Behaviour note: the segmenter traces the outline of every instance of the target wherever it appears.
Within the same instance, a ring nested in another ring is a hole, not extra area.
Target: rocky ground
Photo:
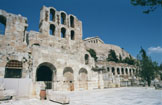
[[[86,91],[70,92],[63,93],[66,94],[69,98],[70,96],[70,104],[68,105],[162,105],[162,90],[156,90],[153,88],[146,88],[130,87],[128,88],[111,88],[99,90]],[[45,100],[45,101],[40,100],[36,99],[22,99],[24,100],[11,101],[6,103],[6,102],[1,103],[1,105],[60,105],[60,104]]]

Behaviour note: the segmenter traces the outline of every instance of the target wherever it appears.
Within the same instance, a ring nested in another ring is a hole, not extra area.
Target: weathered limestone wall
[[[35,79],[36,75],[36,71],[39,65],[45,62],[51,63],[56,69],[57,74],[56,77],[57,79],[54,81],[58,81],[57,86],[59,88],[54,88],[57,90],[62,90],[64,89],[63,84],[63,72],[64,68],[69,67],[71,67],[74,72],[74,80],[76,83],[75,87],[76,85],[77,87],[77,82],[76,82],[78,79],[79,71],[81,68],[85,68],[88,72],[88,79],[91,80],[91,69],[94,64],[94,60],[91,58],[90,57],[89,64],[90,65],[85,65],[84,55],[87,54],[88,54],[84,48],[85,47],[80,47],[78,46],[83,46],[82,43],[78,44],[74,43],[67,44],[63,44],[67,42],[65,41],[61,41],[53,38],[52,39],[50,35],[49,38],[44,40],[44,39],[40,38],[43,40],[40,46],[34,45],[32,43],[31,48],[31,50],[33,58],[32,57],[33,61],[33,80],[37,80]],[[38,37],[42,35],[38,35],[37,40],[39,40],[39,38]],[[74,88],[76,89],[76,90],[80,88],[78,87]],[[51,43],[51,42],[53,42],[53,46]],[[80,50],[80,52],[77,51]],[[51,46],[49,45],[51,44]],[[32,38],[33,40],[33,37]]]
[[[28,25],[27,23],[27,19],[26,18],[21,16],[22,15],[16,15],[9,13],[5,12],[7,11],[0,10],[0,16],[2,19],[3,17],[5,21],[3,21],[5,25],[5,33],[4,35],[0,34],[0,77],[4,77],[6,63],[10,60],[16,60],[25,62],[26,59],[28,59],[27,46],[25,42],[25,37],[26,29]],[[26,72],[27,68],[26,64],[24,62],[23,66],[24,65],[23,77],[25,77],[25,75],[24,73]]]
[[[37,70],[39,66],[40,65],[44,63],[48,63],[54,66],[56,73],[53,78],[53,89],[56,90],[67,90],[66,85],[64,87],[64,78],[65,80],[63,73],[65,68],[71,68],[73,72],[74,80],[74,90],[79,90],[79,73],[82,68],[84,68],[87,72],[88,78],[87,82],[89,83],[87,84],[91,83],[92,73],[91,69],[95,64],[94,60],[86,50],[84,46],[84,44],[82,40],[82,26],[81,21],[78,20],[75,16],[71,15],[67,15],[65,12],[61,11],[56,11],[57,10],[51,7],[47,8],[48,7],[44,7],[41,9],[40,24],[40,33],[38,32],[31,31],[27,34],[28,38],[28,43],[33,59],[32,57],[33,63],[33,69],[31,74],[34,82],[35,81],[37,80],[36,77]],[[63,13],[66,15],[66,19],[65,24],[61,24],[60,17],[61,19],[61,13]],[[49,30],[50,30],[50,24],[55,25],[55,31],[53,35],[52,36]],[[61,37],[61,31],[62,27],[66,29],[66,36],[65,38]],[[51,9],[55,11],[54,19],[55,20],[50,20],[50,11]],[[70,25],[70,16],[74,16],[74,25],[72,28]],[[89,59],[88,64],[85,64],[85,54],[89,55]],[[74,39],[71,39],[71,36],[70,31],[74,31],[75,33]],[[87,89],[90,88],[88,85]]]
[[[67,15],[67,13],[63,11],[57,11],[55,8],[51,7],[47,7],[43,6],[40,13],[40,22],[39,26],[40,32],[41,33],[45,35],[49,35],[50,34],[49,29],[50,31],[50,25],[54,25],[55,27],[55,31],[53,36],[60,38],[61,38],[61,28],[65,28],[66,30],[66,38],[64,39],[69,40],[70,40],[71,32],[72,31],[74,31],[75,36],[74,40],[78,41],[81,40],[82,40],[82,22],[75,17],[75,16],[71,14]],[[66,22],[62,23],[61,13],[62,14],[66,15],[64,17],[64,21]],[[73,26],[71,26],[70,17],[73,17],[74,21],[73,22]],[[52,15],[53,13],[53,19],[51,20],[50,16]],[[53,12],[50,11],[55,11]]]
[[[7,69],[11,70],[20,69],[22,70],[22,75],[20,78],[31,78],[33,83],[31,89],[33,95],[38,95],[42,84],[48,85],[52,85],[52,90],[65,91],[89,90],[97,88],[120,87],[120,77],[126,77],[128,82],[130,75],[128,70],[128,75],[122,74],[119,74],[117,69],[119,68],[120,73],[122,68],[126,69],[135,69],[135,67],[131,67],[130,65],[120,64],[109,62],[102,62],[106,60],[109,50],[111,49],[115,50],[115,51],[118,56],[121,55],[124,60],[125,57],[129,57],[129,53],[117,46],[108,44],[104,44],[102,40],[97,37],[91,41],[91,38],[87,38],[85,42],[82,39],[82,22],[73,15],[69,15],[62,11],[58,11],[52,7],[47,7],[43,6],[40,12],[40,17],[39,32],[31,31],[27,32],[26,29],[28,25],[26,18],[21,16],[8,13],[0,9],[0,23],[5,24],[5,34],[0,36],[0,77],[4,78],[6,73],[6,66],[8,62],[14,60],[18,61],[15,66],[15,61],[11,63]],[[92,48],[97,52],[98,62],[95,62],[94,60],[86,50]],[[49,72],[49,74],[43,74],[42,70],[46,71],[43,73]],[[112,67],[114,67],[114,72],[112,72]],[[93,70],[97,67],[98,70]],[[16,66],[23,66],[19,68]]]

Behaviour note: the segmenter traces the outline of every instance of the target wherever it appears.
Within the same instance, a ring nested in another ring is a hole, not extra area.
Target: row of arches
[[[130,75],[131,76],[136,74],[137,70],[133,68],[128,68],[130,69],[126,68],[119,68],[111,67],[107,67],[107,71],[112,73],[114,75]]]
[[[54,85],[51,85],[55,82],[57,82],[56,74],[57,70],[56,69],[52,64],[47,63],[43,63],[39,65],[36,72],[36,81],[44,81],[46,85],[46,89],[50,89],[54,87],[51,87]],[[74,70],[70,67],[65,67],[63,71],[63,82],[64,88],[68,90],[69,91],[73,91],[74,89]],[[88,89],[88,73],[86,69],[82,68],[79,71],[79,78],[78,76],[79,86],[81,88]]]
[[[49,26],[50,29],[49,34],[55,36],[56,32],[55,34],[56,31],[56,28],[54,24],[50,24],[50,28]],[[61,29],[61,38],[66,38],[67,33],[65,28],[63,26]],[[75,34],[74,30],[71,30],[70,33],[70,38],[71,40],[75,40]]]
[[[53,83],[56,82],[57,82],[57,71],[54,65],[50,63],[46,62],[41,64],[37,67],[36,74],[36,81],[43,81],[45,83],[46,87],[46,89],[52,89],[53,87]],[[10,60],[6,65],[5,69],[5,73],[4,78],[22,78],[22,74],[23,66],[22,62],[17,60]],[[67,89],[69,91],[73,91],[74,89],[74,70],[70,67],[65,67],[63,71],[63,84],[66,90]],[[78,73],[79,88],[88,89],[88,72],[85,68],[81,68]]]
[[[61,12],[60,15],[60,23],[64,25],[68,24],[67,23],[67,17],[65,13],[63,12]],[[50,19],[48,20],[55,22],[56,20],[56,11],[55,10],[51,8],[50,11]],[[71,14],[70,16],[70,19],[69,24],[70,22],[70,27],[74,28],[74,18]]]
[[[5,17],[1,15],[0,16],[0,35],[4,35],[5,34],[6,22],[6,17]]]

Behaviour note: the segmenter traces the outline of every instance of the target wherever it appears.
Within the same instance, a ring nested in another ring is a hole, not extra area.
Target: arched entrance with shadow
[[[65,88],[66,89],[69,91],[74,91],[74,76],[73,69],[70,67],[65,67],[63,73],[63,80]]]
[[[40,64],[37,69],[36,74],[36,81],[43,81],[45,84],[46,85],[46,89],[52,89],[53,87],[52,88],[53,84],[52,86],[53,83],[56,79],[56,69],[53,65],[53,64],[46,62],[41,64]]]
[[[88,88],[88,73],[86,69],[85,68],[81,68],[79,71],[79,88],[82,89],[87,90]]]

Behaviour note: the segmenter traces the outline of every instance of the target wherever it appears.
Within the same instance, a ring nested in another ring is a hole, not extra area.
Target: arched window
[[[50,21],[53,21],[54,23],[55,19],[55,10],[54,9],[50,9]]]
[[[128,69],[126,67],[125,71],[127,75],[128,73]]]
[[[21,78],[22,74],[22,69],[23,65],[22,67],[22,62],[16,60],[12,60],[10,61],[6,64],[5,71],[5,78]]]
[[[120,69],[118,67],[117,70],[118,76],[120,73]]]
[[[65,13],[61,13],[61,24],[66,25],[66,14]]]
[[[6,18],[5,17],[0,15],[0,34],[3,35],[5,34],[6,22]]]
[[[89,55],[87,54],[85,54],[85,63],[86,65],[89,64]]]
[[[108,73],[110,71],[108,66],[107,69]]]
[[[133,69],[133,74],[135,74],[135,69]]]
[[[74,28],[74,17],[72,16],[70,16],[70,27]]]
[[[75,35],[74,31],[71,31],[71,40],[74,40],[75,39]]]
[[[55,25],[51,24],[50,25],[50,35],[55,35]]]
[[[115,69],[116,68],[112,67],[112,72],[114,76],[115,74]]]
[[[65,28],[61,28],[61,38],[66,38],[66,29]]]
[[[124,73],[124,69],[122,67],[121,71],[123,75]]]
[[[132,71],[133,70],[129,69],[130,77],[132,75]]]

